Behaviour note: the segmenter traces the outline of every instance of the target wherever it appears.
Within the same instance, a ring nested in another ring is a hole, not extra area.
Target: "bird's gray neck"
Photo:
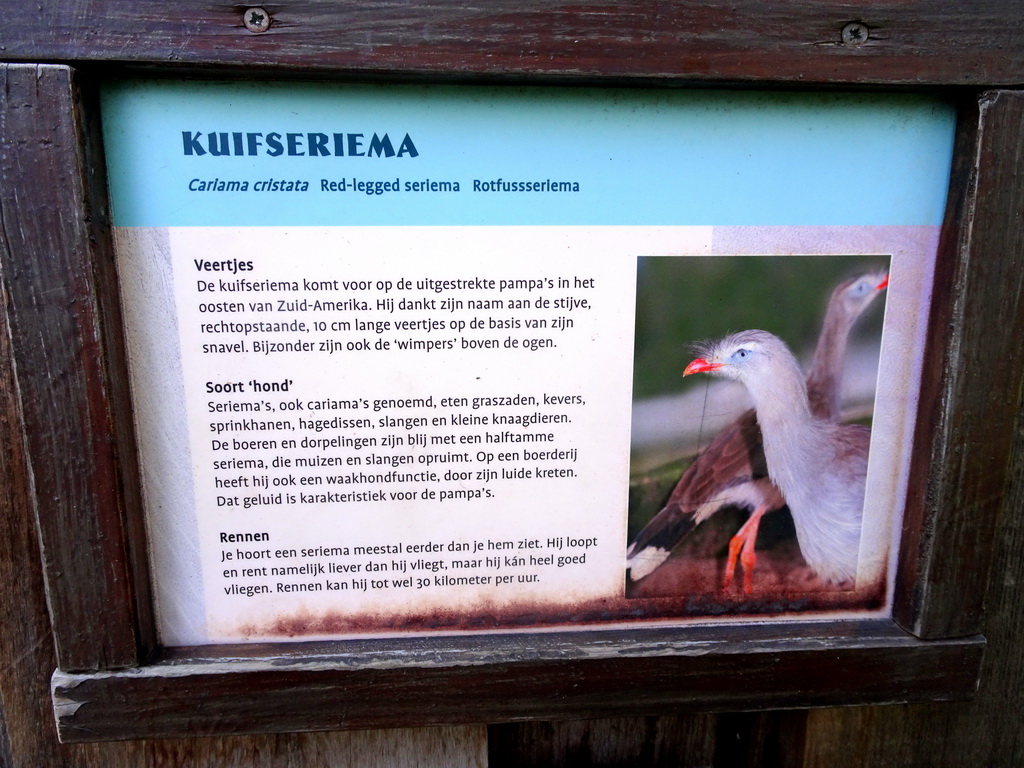
[[[807,385],[794,359],[791,365],[778,369],[773,375],[764,377],[756,382],[748,382],[747,387],[753,401],[763,431],[767,423],[784,430],[798,426],[810,421],[812,417],[808,402]]]
[[[756,387],[750,389],[762,435],[764,449],[771,478],[787,498],[808,486],[804,471],[817,463],[816,453],[820,451],[818,421],[810,411],[804,379],[794,361],[793,365],[759,381]]]
[[[848,313],[841,308],[840,302],[833,301],[829,304],[807,378],[807,387],[811,410],[814,415],[828,421],[838,421],[840,416],[841,382],[843,368],[852,321]]]

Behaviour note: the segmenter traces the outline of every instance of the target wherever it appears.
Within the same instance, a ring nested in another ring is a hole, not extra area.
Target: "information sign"
[[[102,111],[160,637],[168,645],[445,631],[488,631],[647,621],[806,617],[809,612],[886,613],[906,483],[935,253],[948,184],[955,114],[944,102],[921,96],[674,91],[150,82],[124,81],[103,88]],[[757,564],[752,585],[722,585],[725,541],[713,539],[741,519],[718,513],[717,529],[702,523],[669,558],[641,575],[626,553],[664,503],[685,466],[749,405],[742,389],[683,378],[693,342],[755,327],[772,332],[808,367],[830,293],[843,278],[880,272],[890,280],[856,324],[842,368],[843,419],[872,424],[864,507],[852,578],[829,580],[801,557],[800,538],[780,528],[778,545]]]

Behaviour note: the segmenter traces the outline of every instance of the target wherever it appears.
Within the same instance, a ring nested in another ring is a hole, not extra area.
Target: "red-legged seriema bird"
[[[799,546],[806,562],[822,580],[838,585],[855,582],[857,569],[870,437],[870,429],[862,425],[833,423],[812,415],[805,379],[795,357],[779,338],[762,330],[747,330],[705,346],[703,354],[688,365],[683,375],[704,372],[743,383],[751,396],[760,429],[769,479],[781,492],[791,512]]]
[[[766,513],[784,506],[785,502],[779,490],[769,481],[760,432],[754,410],[750,409],[719,433],[682,475],[665,505],[640,532],[627,551],[627,565],[632,580],[639,580],[659,567],[692,529],[724,507],[732,505],[751,510],[751,516],[731,540],[723,587],[730,588],[738,557],[744,568],[744,590],[749,595],[753,589],[752,574],[756,559],[754,547],[761,518]],[[807,380],[807,388],[811,412],[817,417],[832,422],[839,422],[842,371],[850,332],[856,321],[888,284],[887,272],[882,271],[864,274],[840,283],[831,294]]]

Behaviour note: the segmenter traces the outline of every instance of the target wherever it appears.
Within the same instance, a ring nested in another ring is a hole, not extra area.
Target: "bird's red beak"
[[[880,284],[876,285],[876,290],[882,290],[888,287],[889,281],[889,275],[887,274]]]
[[[723,363],[709,363],[705,358],[699,358],[692,361],[686,368],[683,373],[683,376],[704,372],[710,372],[722,367]]]

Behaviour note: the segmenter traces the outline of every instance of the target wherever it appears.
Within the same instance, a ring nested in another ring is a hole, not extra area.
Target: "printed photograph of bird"
[[[754,589],[757,538],[763,516],[788,506],[800,554],[820,583],[836,588],[850,587],[855,582],[869,435],[867,427],[840,424],[844,369],[851,330],[889,283],[886,269],[872,269],[839,282],[831,292],[806,378],[790,349],[775,335],[761,331],[727,336],[688,366],[686,375],[702,372],[743,383],[754,404],[717,433],[682,474],[663,506],[631,540],[626,552],[627,594],[663,565],[693,530],[726,509],[749,511],[749,517],[730,538],[720,588],[730,591],[739,562],[743,575],[743,594],[750,595]],[[738,355],[736,360],[719,359],[728,344],[741,341],[748,344],[729,353]],[[810,516],[808,512],[808,496],[824,501],[820,512]],[[762,420],[768,418],[774,441],[768,451]],[[758,361],[760,376],[754,376],[751,361]],[[786,494],[786,487],[796,500],[796,508]],[[853,489],[853,500],[840,492]]]

